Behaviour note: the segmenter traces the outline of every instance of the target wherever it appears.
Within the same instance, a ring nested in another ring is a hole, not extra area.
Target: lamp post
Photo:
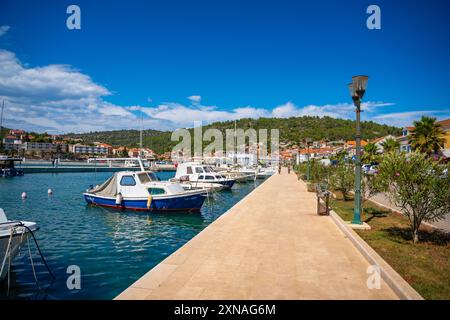
[[[311,143],[311,139],[310,138],[306,138],[305,140],[307,147],[307,181],[311,180],[310,179],[310,158],[309,147]]]
[[[366,90],[368,80],[368,76],[361,75],[352,77],[352,83],[349,84],[349,88],[352,99],[356,108],[356,134],[355,138],[356,142],[356,150],[355,173],[355,188],[354,211],[354,216],[351,224],[362,224],[361,219],[362,206],[361,203],[361,131],[360,124],[361,102]]]

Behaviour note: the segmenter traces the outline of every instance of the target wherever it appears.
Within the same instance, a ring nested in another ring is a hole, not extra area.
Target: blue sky
[[[220,1],[180,0],[142,1],[96,0],[86,1],[0,0],[0,97],[6,101],[4,125],[32,130],[57,132],[104,130],[140,127],[140,113],[144,113],[144,127],[164,130],[192,126],[194,120],[208,122],[246,117],[285,117],[301,115],[328,115],[341,118],[353,118],[354,114],[346,85],[354,74],[366,74],[370,76],[363,119],[401,126],[407,125],[424,114],[442,119],[450,117],[450,97],[447,93],[449,87],[450,55],[450,3],[446,1],[357,1],[278,1],[234,0]],[[66,7],[76,3],[81,9],[81,30],[68,30],[66,26]],[[367,6],[375,4],[381,8],[381,30],[370,30],[366,28]]]

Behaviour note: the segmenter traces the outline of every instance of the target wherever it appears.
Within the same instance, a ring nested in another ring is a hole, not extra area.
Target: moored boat
[[[38,230],[37,223],[25,221],[14,221],[8,220],[6,215],[0,207],[0,281],[4,279],[8,273],[10,266],[18,252],[21,246],[27,239],[31,232]]]
[[[229,171],[225,172],[222,172],[220,173],[228,178],[235,179],[237,183],[242,183],[250,181],[254,181],[256,178],[256,174],[254,173],[247,173],[236,171]]]
[[[24,175],[24,171],[20,169],[15,168],[15,162],[22,162],[23,158],[17,158],[4,156],[0,156],[0,177],[7,177],[22,176]]]
[[[160,181],[153,172],[143,171],[140,172],[130,171],[117,172],[101,185],[87,190],[83,195],[88,204],[125,210],[148,211],[200,211],[206,196],[207,191],[202,189],[186,190],[179,183],[166,181]]]
[[[177,172],[176,170],[175,178],[181,181],[188,181],[194,183],[215,183],[223,185],[224,189],[229,189],[233,186],[236,181],[235,179],[227,177],[221,173],[215,172],[211,166],[202,164],[198,162],[185,162],[187,163],[182,163],[177,166]]]

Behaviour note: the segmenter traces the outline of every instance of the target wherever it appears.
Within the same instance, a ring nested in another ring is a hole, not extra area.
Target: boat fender
[[[115,204],[119,206],[120,205],[122,204],[123,198],[121,193],[120,192],[116,195],[116,199]]]
[[[147,208],[150,209],[152,200],[152,196],[150,195],[149,194],[147,201]]]

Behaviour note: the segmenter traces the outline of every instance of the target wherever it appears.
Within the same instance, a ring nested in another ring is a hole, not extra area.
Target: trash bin
[[[321,188],[318,184],[317,189],[317,214],[320,215],[329,215],[329,201],[330,195],[331,193],[325,189]]]

